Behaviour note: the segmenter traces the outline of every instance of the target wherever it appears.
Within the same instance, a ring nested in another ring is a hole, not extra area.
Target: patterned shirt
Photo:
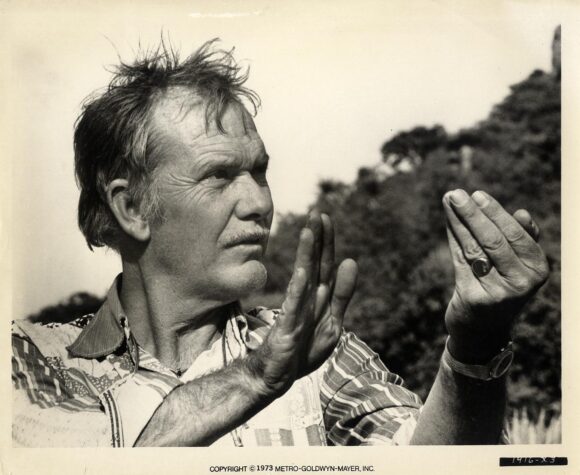
[[[247,355],[259,346],[278,314],[276,310],[260,308],[244,313],[236,303],[225,307],[228,316],[220,338],[197,358],[185,373],[179,374],[168,368],[136,343],[119,300],[117,278],[98,312],[64,324],[55,323],[43,324],[22,320],[14,322],[12,334],[12,376],[14,392],[13,421],[13,442],[14,446],[53,447],[105,446],[132,446],[158,407],[172,390]],[[403,379],[388,370],[375,353],[352,333],[344,332],[334,352],[318,370],[295,382],[289,391],[232,432],[219,439],[215,444],[238,446],[407,444],[412,435],[421,405],[420,398],[403,387]]]

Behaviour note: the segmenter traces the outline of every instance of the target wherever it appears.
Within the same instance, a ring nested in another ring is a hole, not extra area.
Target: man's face
[[[273,205],[266,175],[268,160],[264,145],[249,114],[242,106],[233,103],[228,106],[221,122],[226,134],[220,132],[212,119],[207,130],[205,123],[205,105],[190,92],[179,89],[171,92],[156,108],[153,115],[153,136],[154,150],[160,163],[156,174],[163,218],[151,224],[151,238],[148,248],[160,276],[169,276],[175,287],[176,294],[225,302],[235,300],[263,287],[267,274],[262,261],[273,216]]]

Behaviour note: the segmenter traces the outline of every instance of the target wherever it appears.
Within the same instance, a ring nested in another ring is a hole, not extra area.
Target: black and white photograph
[[[354,1],[89,2],[63,1],[0,2],[3,194],[0,224],[6,345],[5,430],[0,461],[9,473],[170,473],[295,472],[456,473],[524,473],[541,464],[547,474],[576,469],[573,432],[580,422],[575,404],[578,326],[573,315],[572,206],[562,191],[572,194],[573,102],[569,93],[579,16],[573,3],[562,2]],[[128,448],[104,453],[94,448]]]

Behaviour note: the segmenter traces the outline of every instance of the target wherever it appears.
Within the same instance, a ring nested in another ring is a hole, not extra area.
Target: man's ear
[[[150,229],[148,221],[143,218],[140,208],[139,203],[134,203],[127,190],[129,182],[125,179],[115,179],[107,185],[106,191],[107,199],[109,206],[121,228],[130,236],[139,241],[147,241],[150,237]]]

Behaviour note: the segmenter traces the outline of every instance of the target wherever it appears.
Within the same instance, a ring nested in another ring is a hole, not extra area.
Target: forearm
[[[483,381],[471,378],[455,373],[447,365],[441,364],[437,377],[422,411],[411,441],[415,445],[447,445],[478,444],[497,444],[500,439],[504,417],[506,401],[506,392],[505,377],[490,381]]]
[[[207,446],[245,422],[275,399],[262,390],[247,361],[239,360],[223,369],[189,382],[173,390],[158,408],[137,440],[136,446]]]

